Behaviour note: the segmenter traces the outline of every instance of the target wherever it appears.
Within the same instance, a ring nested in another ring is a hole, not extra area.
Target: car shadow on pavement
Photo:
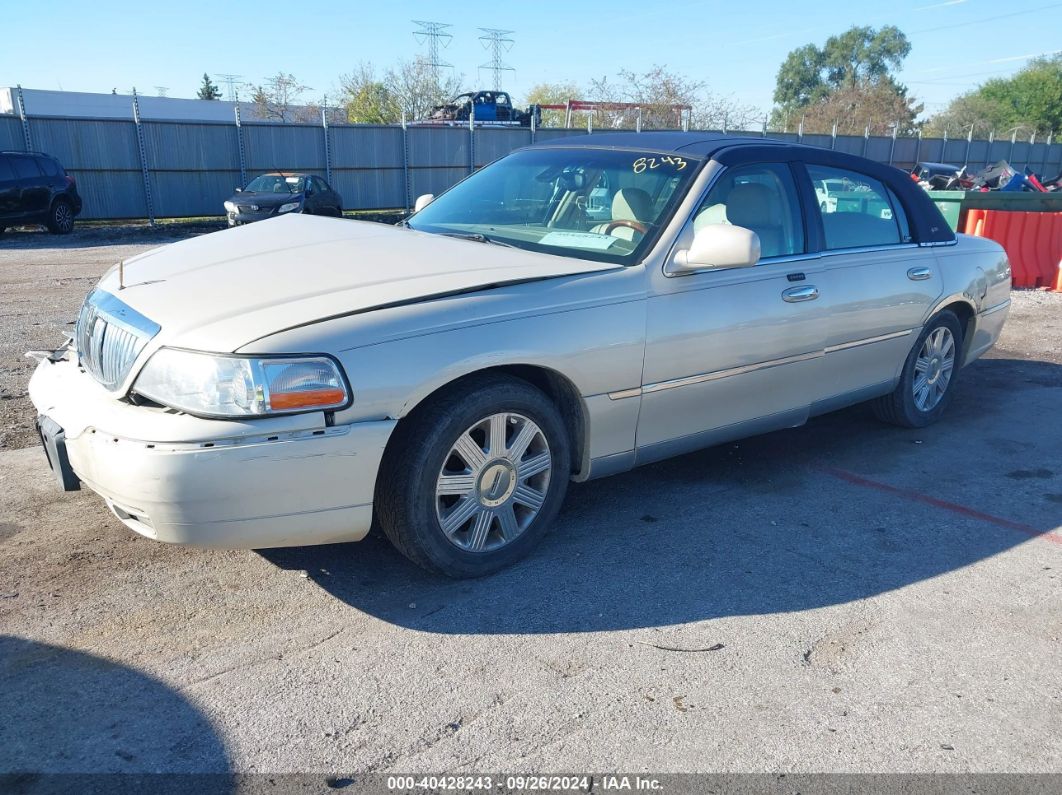
[[[1041,543],[1049,553],[1059,548],[1030,538],[1062,524],[1062,474],[1051,452],[1062,447],[1062,416],[1058,416],[1062,366],[1038,361],[993,359],[977,362],[965,371],[944,421],[923,430],[900,429],[877,422],[863,405],[811,420],[807,425],[697,452],[607,479],[572,486],[555,527],[529,559],[492,576],[475,581],[453,581],[424,572],[409,563],[376,533],[359,544],[267,550],[260,553],[280,568],[302,570],[331,595],[354,608],[397,625],[437,633],[552,633],[659,627],[727,616],[799,611],[851,602],[910,585],[981,561],[1024,543]],[[842,470],[886,485],[877,489],[836,476]],[[1024,531],[974,517],[974,510],[1020,524]],[[931,504],[911,494],[948,501],[953,509]],[[1029,416],[1049,417],[1053,408],[1057,421],[1029,423]],[[1026,471],[1047,480],[1024,479]]]
[[[231,769],[226,748],[209,720],[192,704],[167,685],[136,670],[96,656],[9,635],[0,636],[0,791],[84,791],[88,781],[47,777],[38,781],[40,774],[93,774],[101,788],[92,791],[114,791],[118,784],[127,789],[132,783],[128,777],[140,774],[173,773],[225,774]],[[228,776],[214,778],[211,791],[224,791]],[[107,776],[122,775],[108,783]]]

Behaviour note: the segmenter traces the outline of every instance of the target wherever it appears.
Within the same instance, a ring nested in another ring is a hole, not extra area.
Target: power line
[[[234,102],[237,98],[237,89],[239,82],[244,75],[227,73],[215,73],[215,77],[227,86],[227,101]]]
[[[413,32],[414,37],[419,43],[428,42],[428,55],[426,63],[431,68],[432,78],[435,85],[439,85],[439,71],[443,68],[452,68],[452,64],[440,60],[439,54],[440,46],[444,48],[450,45],[453,35],[444,30],[453,26],[449,24],[432,21],[412,20],[420,29]]]
[[[480,37],[484,47],[491,51],[491,59],[489,63],[481,65],[480,69],[490,69],[493,77],[493,89],[497,91],[501,90],[502,72],[506,71],[515,72],[514,68],[504,63],[502,59],[502,54],[512,49],[515,42],[508,36],[516,31],[490,28],[478,28],[486,34]]]
[[[924,34],[944,30],[951,30],[955,28],[984,23],[1026,14],[1061,7],[1061,2],[1035,8],[1022,10],[975,20],[950,24],[932,28],[923,28],[915,31],[908,37],[911,38]]]

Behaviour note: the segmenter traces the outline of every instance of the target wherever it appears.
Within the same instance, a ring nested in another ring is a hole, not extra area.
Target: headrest
[[[612,220],[628,220],[644,222],[651,221],[652,217],[651,207],[652,201],[647,191],[635,188],[621,188],[613,196],[611,212]]]
[[[727,209],[725,204],[719,203],[709,206],[697,214],[694,220],[694,232],[700,231],[704,226],[718,224],[728,224]]]
[[[745,183],[734,186],[729,193],[726,204],[726,216],[731,224],[748,228],[777,226],[781,223],[774,207],[774,194],[767,186],[756,183]]]

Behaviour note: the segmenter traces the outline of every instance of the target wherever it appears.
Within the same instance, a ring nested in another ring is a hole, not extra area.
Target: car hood
[[[228,353],[273,333],[324,319],[504,284],[614,269],[621,266],[480,243],[381,224],[301,215],[288,215],[190,239],[145,252],[108,271],[98,286],[162,327],[149,349],[167,345]]]
[[[243,191],[234,194],[229,198],[229,202],[243,204],[255,204],[261,207],[273,207],[295,201],[302,201],[305,195],[301,192],[284,194],[269,192],[253,192]]]

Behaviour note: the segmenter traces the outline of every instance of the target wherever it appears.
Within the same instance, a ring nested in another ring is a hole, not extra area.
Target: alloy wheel
[[[552,472],[553,460],[546,437],[536,423],[527,417],[516,413],[500,412],[483,418],[463,432],[453,444],[438,475],[436,486],[436,513],[440,526],[448,540],[462,550],[473,552],[493,551],[510,543],[527,529],[544,506]]]
[[[912,387],[916,407],[923,412],[929,412],[939,404],[946,391],[954,369],[956,348],[954,338],[950,329],[945,326],[940,326],[931,332],[924,342],[914,366],[916,375]]]

